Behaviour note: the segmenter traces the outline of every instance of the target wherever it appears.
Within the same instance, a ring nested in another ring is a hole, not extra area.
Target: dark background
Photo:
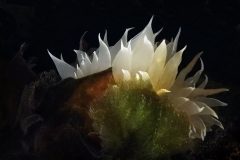
[[[231,134],[232,139],[237,147],[232,147],[232,153],[237,148],[240,153],[240,148],[238,135],[239,131],[239,99],[240,93],[239,89],[240,75],[240,59],[240,0],[135,0],[51,0],[0,0],[0,58],[5,61],[10,61],[18,51],[21,45],[25,42],[27,46],[24,56],[25,60],[29,62],[35,57],[34,62],[36,65],[32,70],[37,74],[55,68],[54,64],[47,53],[47,48],[55,56],[60,57],[61,52],[65,60],[70,63],[75,61],[76,56],[72,49],[79,49],[79,42],[80,38],[85,31],[88,31],[85,38],[90,48],[98,47],[98,32],[103,37],[106,28],[108,32],[108,41],[110,45],[113,45],[120,39],[126,28],[135,27],[135,29],[129,32],[129,39],[140,32],[147,24],[154,14],[153,25],[153,31],[156,32],[163,27],[162,31],[157,37],[156,41],[160,41],[164,38],[170,41],[177,33],[180,26],[182,30],[179,41],[178,50],[187,45],[187,49],[183,55],[183,60],[180,68],[184,67],[198,52],[204,51],[202,57],[205,67],[204,74],[208,75],[209,79],[215,86],[229,88],[230,92],[219,97],[230,105],[219,110],[219,117],[225,127],[227,133]],[[194,70],[200,69],[199,61]]]

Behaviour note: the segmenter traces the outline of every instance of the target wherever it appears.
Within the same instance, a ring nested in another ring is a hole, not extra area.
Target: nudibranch
[[[207,131],[211,131],[211,126],[216,125],[223,129],[222,123],[218,120],[218,116],[212,108],[216,106],[226,106],[227,104],[216,99],[206,97],[208,96],[229,90],[225,88],[215,89],[204,89],[208,81],[207,75],[204,80],[200,85],[196,85],[204,69],[203,61],[200,57],[202,53],[197,54],[187,66],[178,73],[178,67],[181,62],[183,53],[187,46],[177,52],[177,46],[180,33],[180,29],[174,40],[171,40],[167,45],[164,39],[158,46],[155,42],[155,38],[160,32],[153,33],[151,25],[152,18],[147,26],[138,34],[130,40],[127,39],[128,32],[132,29],[127,29],[119,41],[113,46],[108,46],[106,33],[103,40],[98,35],[99,43],[99,48],[94,52],[91,59],[87,54],[80,50],[74,50],[77,55],[78,64],[74,67],[66,63],[63,58],[59,59],[54,56],[49,52],[49,54],[54,62],[59,73],[62,79],[69,77],[77,78],[81,78],[112,68],[112,74],[116,84],[109,87],[110,89],[106,92],[104,101],[107,100],[106,96],[121,94],[119,97],[126,98],[123,102],[112,103],[106,102],[110,105],[125,105],[130,108],[132,104],[140,107],[144,104],[148,106],[151,100],[145,101],[141,104],[131,102],[131,95],[135,101],[141,101],[142,97],[147,96],[140,91],[139,95],[135,92],[130,95],[131,89],[136,90],[142,86],[149,87],[155,94],[155,99],[161,98],[154,105],[167,100],[168,104],[173,108],[173,112],[186,114],[187,120],[183,122],[186,123],[188,132],[187,137],[191,139],[198,138],[204,140]],[[143,122],[139,118],[147,116],[141,111],[135,111],[133,114],[132,111],[126,112],[127,109],[123,107],[124,112],[115,108],[116,112],[127,119],[133,128]],[[106,123],[101,121],[101,124],[94,123],[98,132],[103,140],[104,145],[111,141],[106,139],[102,133],[108,134],[105,127],[101,127]],[[186,77],[200,58],[201,68],[193,77]],[[128,115],[134,117],[134,113],[139,115],[134,118],[139,120],[138,124],[131,123],[131,119]],[[93,117],[94,121],[98,120],[93,109],[90,113]],[[126,128],[127,123],[120,123]],[[119,101],[112,97],[111,101]],[[150,112],[144,110],[149,117]],[[127,132],[122,135],[129,135],[127,130]],[[99,103],[105,103],[100,100]],[[154,132],[159,131],[154,129]],[[169,121],[171,121],[171,115]],[[149,139],[145,141],[151,141]],[[161,114],[159,113],[160,119]],[[131,105],[126,104],[131,103]],[[137,132],[138,130],[133,131]]]

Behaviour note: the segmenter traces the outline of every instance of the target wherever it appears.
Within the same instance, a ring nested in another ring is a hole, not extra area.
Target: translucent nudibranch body
[[[217,115],[211,107],[220,106],[226,106],[227,104],[215,99],[206,97],[207,96],[229,90],[225,88],[215,89],[204,89],[208,81],[207,75],[204,80],[200,85],[196,86],[197,83],[204,69],[203,62],[200,57],[202,53],[197,54],[189,64],[182,70],[178,74],[178,67],[182,59],[182,54],[186,48],[185,47],[177,52],[177,46],[180,33],[180,29],[174,40],[173,40],[167,44],[164,39],[159,46],[155,42],[155,37],[161,32],[153,33],[151,26],[152,18],[147,26],[138,34],[130,40],[127,40],[127,36],[129,29],[127,29],[120,40],[113,46],[108,46],[106,33],[103,40],[98,35],[99,43],[99,48],[94,52],[91,58],[81,50],[75,50],[77,55],[78,63],[76,67],[71,66],[64,61],[63,58],[59,59],[55,57],[49,52],[49,54],[53,60],[62,79],[69,77],[78,78],[82,78],[105,70],[112,67],[112,74],[116,83],[117,87],[121,84],[132,80],[151,84],[151,89],[161,98],[162,96],[167,97],[168,101],[177,112],[182,112],[186,114],[188,118],[188,137],[193,138],[201,138],[203,141],[207,131],[211,131],[211,126],[216,125],[222,128],[224,127],[219,120]],[[187,74],[192,70],[199,58],[201,63],[201,68],[194,76],[186,78]],[[128,92],[128,88],[124,88],[126,92]],[[132,105],[126,105],[129,107]]]

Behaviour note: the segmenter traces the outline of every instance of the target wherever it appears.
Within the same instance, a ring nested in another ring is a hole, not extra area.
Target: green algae
[[[114,159],[118,158],[123,159],[163,159],[186,150],[190,148],[191,144],[191,140],[189,137],[189,123],[187,115],[182,112],[176,111],[165,95],[158,96],[153,90],[150,84],[140,81],[131,80],[127,82],[123,82],[117,85],[111,85],[103,96],[91,103],[90,108],[90,113],[89,113],[93,120],[93,127],[100,137],[102,141],[102,145],[103,153],[110,156]]]

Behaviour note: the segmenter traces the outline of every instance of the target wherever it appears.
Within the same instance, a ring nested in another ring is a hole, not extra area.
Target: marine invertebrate
[[[79,64],[75,68],[64,62],[63,58],[59,59],[49,53],[55,64],[61,77],[64,78],[68,77],[81,78],[107,69],[112,67],[112,72],[116,85],[110,84],[105,94],[92,102],[90,106],[90,114],[94,121],[93,126],[103,140],[103,150],[107,153],[113,147],[119,143],[118,151],[110,151],[112,155],[119,156],[120,151],[130,143],[137,144],[143,142],[144,146],[140,145],[134,149],[130,147],[136,156],[138,150],[149,150],[142,158],[152,158],[163,157],[170,154],[168,152],[178,153],[183,145],[188,143],[188,138],[201,138],[203,141],[207,131],[210,131],[212,125],[217,125],[223,129],[221,122],[217,120],[218,116],[211,107],[218,106],[225,106],[227,104],[215,99],[205,97],[207,96],[229,90],[224,88],[216,89],[204,89],[208,80],[207,75],[204,82],[196,87],[196,84],[204,68],[201,58],[201,68],[193,77],[185,78],[192,69],[202,53],[197,54],[188,65],[188,66],[178,73],[178,67],[181,62],[182,54],[186,47],[177,52],[177,45],[180,33],[180,30],[175,39],[168,44],[163,40],[158,47],[155,43],[155,37],[161,32],[153,33],[151,26],[152,18],[148,25],[137,35],[127,42],[127,34],[130,29],[127,29],[122,37],[114,46],[108,47],[106,33],[103,41],[99,36],[99,47],[97,51],[93,53],[93,57],[92,61],[85,53],[76,50]],[[169,143],[161,143],[165,130],[177,139],[168,139]],[[152,133],[151,139],[146,138],[143,140],[142,138],[147,136],[151,133],[142,131],[142,123],[150,123],[144,127],[151,126],[149,129]],[[168,116],[166,125],[170,128],[166,129],[161,128],[164,122],[161,118],[167,116],[159,114],[164,110]],[[117,114],[121,115],[120,119],[111,120],[115,117],[110,116],[111,114],[118,118]],[[177,144],[171,142],[179,143],[178,152],[173,146]],[[164,148],[166,152],[162,150],[161,154],[155,152],[156,147],[159,151]],[[176,116],[177,118],[182,123],[178,127],[177,123]],[[184,133],[188,132],[185,136],[181,135],[181,129]],[[116,123],[120,126],[120,129],[117,129]],[[177,127],[172,129],[171,125]],[[151,108],[156,106],[156,110]],[[179,134],[174,134],[178,130]],[[113,138],[114,133],[117,138]],[[134,142],[128,140],[132,138]],[[180,126],[185,126],[180,129]]]

